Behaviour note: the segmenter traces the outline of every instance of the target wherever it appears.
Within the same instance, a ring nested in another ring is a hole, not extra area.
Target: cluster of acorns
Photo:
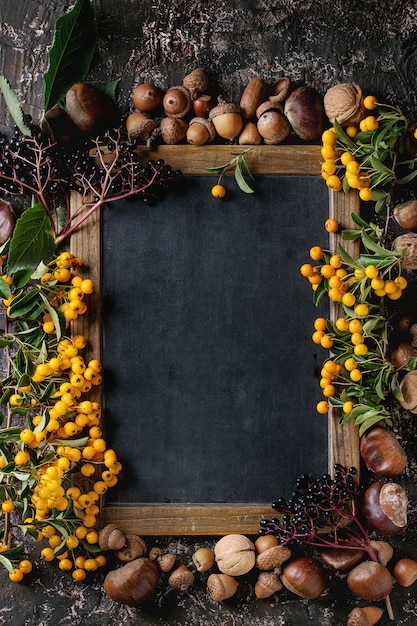
[[[239,103],[226,101],[221,96],[215,97],[212,92],[208,75],[203,69],[197,68],[183,78],[183,84],[170,87],[165,91],[152,83],[144,83],[136,87],[133,93],[133,103],[137,110],[128,115],[126,123],[129,136],[132,141],[150,145],[160,136],[165,144],[175,144],[185,141],[190,144],[201,145],[212,142],[217,139],[237,142],[241,145],[278,144],[285,140],[294,131],[298,137],[307,141],[318,140],[323,130],[324,110],[322,96],[312,87],[302,86],[291,91],[291,80],[283,76],[269,86],[261,77],[252,78],[243,90]]]

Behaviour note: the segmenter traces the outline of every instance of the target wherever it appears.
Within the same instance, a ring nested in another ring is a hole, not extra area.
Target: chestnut
[[[146,558],[138,558],[120,567],[111,571],[106,575],[103,585],[104,590],[113,601],[131,606],[137,606],[152,595],[156,590],[159,580],[159,571],[157,566],[154,561]]]
[[[359,549],[351,549],[347,550],[342,548],[324,548],[320,550],[320,556],[324,563],[330,567],[339,570],[349,570],[360,562],[364,557],[364,551]]]
[[[408,587],[414,584],[417,579],[417,562],[412,559],[408,558],[403,558],[398,560],[394,567],[393,572],[394,576],[400,585],[404,587]]]
[[[215,106],[212,96],[208,94],[201,94],[194,100],[192,105],[195,116],[199,117],[208,118],[210,110]]]
[[[301,86],[294,90],[285,101],[284,114],[289,121],[293,129],[297,136],[306,141],[313,141],[318,139],[322,135],[324,124],[324,113],[323,100],[321,96],[314,88],[306,86]]]
[[[364,520],[369,529],[373,530],[387,536],[395,535],[401,532],[407,526],[407,510],[408,498],[404,489],[398,484],[391,482],[376,481],[367,488],[363,494],[361,507]]]
[[[398,476],[405,470],[407,463],[407,456],[393,432],[387,428],[383,427],[376,427],[362,436],[360,444],[360,450],[361,456],[366,466],[375,473],[387,477],[393,477]]]
[[[387,568],[378,562],[366,560],[358,565],[348,573],[347,580],[347,584],[350,591],[357,597],[370,601],[374,601],[381,600],[389,596],[392,590],[393,584],[392,576]]]
[[[324,592],[327,587],[327,578],[324,569],[317,560],[307,557],[298,557],[286,565],[281,575],[281,580],[283,584],[288,590],[305,599],[316,599]]]

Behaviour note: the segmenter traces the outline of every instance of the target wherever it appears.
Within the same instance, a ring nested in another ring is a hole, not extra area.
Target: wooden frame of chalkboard
[[[139,502],[131,505],[107,505],[104,501],[101,510],[101,524],[116,523],[123,531],[145,535],[222,535],[234,532],[257,535],[260,519],[271,517],[271,503],[259,504],[167,504],[163,503],[145,504]],[[87,314],[78,318],[73,333],[81,332],[88,337],[91,356],[101,357],[102,333],[101,255],[102,246],[100,213],[96,212],[71,238],[71,250],[77,256],[81,257],[90,277],[94,279],[97,287],[91,298]],[[254,176],[320,176],[320,147],[312,145],[288,145],[271,146],[252,146],[245,158]],[[185,176],[202,176],[211,175],[206,166],[219,166],[230,160],[231,145],[192,146],[188,145],[159,146],[154,150],[138,148],[141,159],[163,159],[175,169],[181,169]],[[353,422],[339,426],[340,412],[331,408],[328,415],[328,455],[327,462],[330,473],[336,462],[348,467],[359,467],[359,441],[357,428]],[[347,193],[329,191],[329,216],[337,219],[341,229],[352,227],[351,213],[359,211],[358,195],[353,192]],[[357,254],[357,242],[344,242],[344,246],[351,255]],[[339,233],[330,235],[329,248],[335,249]],[[94,399],[102,402],[101,391],[96,389]],[[331,304],[331,317],[337,316],[337,306]],[[117,451],[120,456],[123,462],[123,451]],[[277,496],[271,493],[271,501]]]

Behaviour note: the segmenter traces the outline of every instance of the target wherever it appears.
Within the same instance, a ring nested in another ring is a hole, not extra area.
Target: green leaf
[[[28,120],[24,113],[17,96],[10,84],[4,76],[0,74],[0,89],[3,95],[7,107],[10,114],[21,133],[30,138],[32,134]]]
[[[87,75],[96,49],[97,41],[97,27],[93,8],[88,0],[76,0],[72,9],[56,21],[53,42],[49,54],[49,62],[47,71],[44,76],[45,83],[44,106],[45,111],[60,101],[73,84],[83,81]]]
[[[249,168],[245,159],[244,156],[242,156],[240,161],[243,175],[250,180],[252,180],[254,181],[255,179],[252,173]]]
[[[254,193],[254,191],[249,185],[246,181],[244,177],[239,163],[236,164],[235,173],[235,179],[240,189],[245,193]]]
[[[55,245],[49,218],[42,204],[38,203],[27,209],[17,221],[10,245],[10,249],[8,261],[8,272],[10,276],[16,272],[27,269],[32,271],[38,267],[40,261],[47,262],[49,261],[55,249]]]
[[[10,287],[2,277],[0,277],[0,297],[4,299],[6,299],[10,297],[11,291]]]

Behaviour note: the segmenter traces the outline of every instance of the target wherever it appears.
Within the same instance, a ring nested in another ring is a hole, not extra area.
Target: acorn
[[[192,108],[192,102],[189,91],[183,86],[175,86],[168,89],[163,98],[163,108],[165,113],[168,117],[181,119],[187,116],[190,112]]]
[[[160,128],[162,139],[166,145],[174,145],[180,142],[185,139],[188,125],[185,121],[179,118],[167,117],[162,119],[160,124]]]
[[[210,110],[209,114],[209,118],[213,123],[217,133],[220,137],[233,141],[241,132],[243,125],[243,118],[242,118],[240,106],[234,103],[224,101],[220,95],[217,106]]]
[[[249,81],[242,94],[239,105],[244,119],[249,119],[255,116],[256,110],[261,103],[263,103],[266,97],[267,89],[267,85],[263,79],[258,77],[255,77]]]
[[[206,91],[209,87],[209,80],[207,75],[205,71],[200,68],[196,68],[183,78],[183,86],[189,91],[191,99],[194,100],[196,99],[198,95]]]
[[[156,121],[147,117],[146,115],[139,111],[128,114],[126,121],[126,129],[128,133],[129,141],[135,144],[144,143],[149,144],[158,125]]]
[[[280,144],[290,134],[291,128],[289,123],[282,113],[282,106],[279,104],[274,105],[271,101],[267,101],[259,106],[256,112],[258,120],[257,125],[257,129],[266,144]]]
[[[186,135],[187,140],[189,144],[196,145],[202,145],[206,143],[211,142],[215,139],[216,135],[216,131],[213,123],[209,120],[205,118],[200,117],[196,117],[190,120]]]
[[[163,97],[163,93],[161,89],[152,83],[143,83],[135,88],[133,94],[133,102],[135,106],[139,111],[147,113],[154,113],[162,108]]]

